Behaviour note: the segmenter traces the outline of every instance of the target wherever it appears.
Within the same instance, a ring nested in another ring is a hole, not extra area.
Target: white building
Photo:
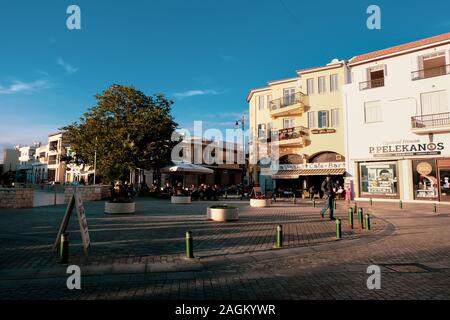
[[[35,155],[35,160],[32,165],[32,183],[39,184],[48,180],[48,168],[47,164],[48,160],[48,144],[43,146],[39,146],[36,150]]]
[[[344,98],[346,125],[346,153],[348,177],[352,180],[356,199],[369,198],[401,199],[406,201],[419,200],[450,201],[450,108],[449,104],[450,78],[450,33],[358,56],[351,59],[348,64],[351,72],[350,82],[344,86]]]
[[[33,170],[32,166],[35,161],[36,149],[40,147],[40,143],[35,143],[31,146],[24,146],[18,148],[20,153],[19,156],[19,167],[18,169],[21,182],[29,183],[33,183]]]

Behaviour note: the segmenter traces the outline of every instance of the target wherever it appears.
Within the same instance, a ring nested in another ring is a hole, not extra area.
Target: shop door
[[[439,169],[440,187],[440,201],[446,202],[450,202],[450,168],[441,168]]]

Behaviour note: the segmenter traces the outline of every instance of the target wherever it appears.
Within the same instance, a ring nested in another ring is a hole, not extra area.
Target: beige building
[[[326,174],[331,174],[342,184],[345,171],[345,155],[342,87],[347,81],[347,67],[344,61],[333,60],[332,62],[324,66],[297,71],[297,77],[288,79],[269,82],[267,87],[253,90],[249,93],[247,100],[249,104],[250,126],[253,137],[250,150],[252,157],[258,156],[258,165],[249,166],[254,183],[259,183],[264,190],[278,188],[294,191],[299,196],[302,189],[307,189],[313,185],[318,189]],[[268,175],[264,173],[263,163],[265,157],[272,156],[278,146],[279,169],[277,173]]]

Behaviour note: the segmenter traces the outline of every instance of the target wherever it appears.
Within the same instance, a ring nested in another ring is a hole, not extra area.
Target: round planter
[[[208,208],[207,209],[207,218],[210,220],[221,222],[231,221],[235,221],[239,220],[239,210],[237,207],[223,208],[225,207],[217,208],[210,207]]]
[[[250,206],[253,207],[258,208],[269,207],[270,205],[270,200],[266,199],[250,199]]]
[[[123,203],[105,202],[105,213],[110,214],[131,214],[135,213],[135,203],[133,202],[127,203]]]
[[[171,203],[174,204],[190,204],[191,202],[191,197],[189,196],[172,196],[171,199]]]

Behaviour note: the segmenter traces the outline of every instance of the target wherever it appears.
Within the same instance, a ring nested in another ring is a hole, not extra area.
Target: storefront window
[[[438,181],[436,177],[436,164],[434,160],[415,160],[412,162],[413,166],[413,173],[414,193],[415,199],[437,199],[438,195]]]
[[[396,162],[384,162],[382,163],[364,163],[360,164],[361,195],[372,196],[387,196],[394,197],[398,196],[397,182],[397,166]]]

